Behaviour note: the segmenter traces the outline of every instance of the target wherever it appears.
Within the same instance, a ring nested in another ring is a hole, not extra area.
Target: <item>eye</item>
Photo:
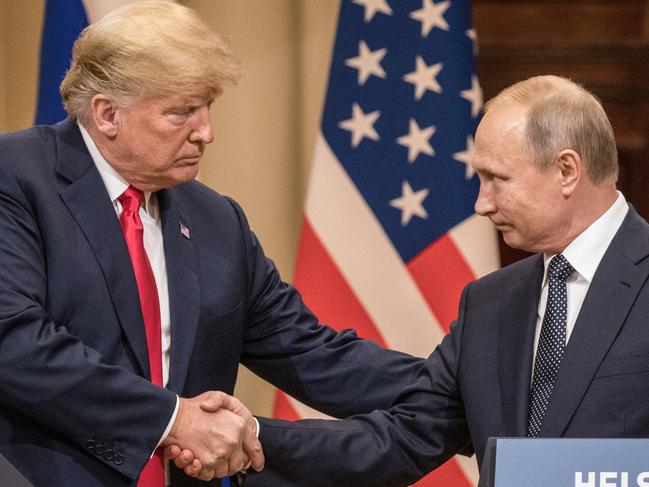
[[[477,173],[481,181],[485,182],[489,182],[493,181],[494,177],[493,173],[486,171],[482,170],[478,170]]]
[[[185,118],[189,117],[196,111],[196,107],[192,106],[183,106],[181,107],[175,107],[168,110],[168,114],[174,117],[181,118]]]

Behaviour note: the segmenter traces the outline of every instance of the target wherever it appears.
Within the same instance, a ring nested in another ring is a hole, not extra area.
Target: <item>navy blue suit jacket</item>
[[[207,390],[233,391],[239,362],[304,402],[338,417],[389,405],[421,367],[421,361],[358,339],[351,330],[338,333],[318,323],[293,288],[282,281],[273,263],[266,258],[238,205],[195,181],[158,193],[168,277],[171,317],[170,375],[167,390],[148,383],[148,357],[138,295],[130,260],[112,203],[73,120],[53,126],[43,126],[0,136],[0,451],[35,485],[59,486],[132,485],[162,434],[174,408],[176,394],[190,398]],[[199,484],[173,470],[174,486]],[[191,231],[188,239],[180,233],[181,224]]]
[[[410,484],[458,452],[474,449],[481,464],[488,437],[518,437],[526,435],[531,378],[533,344],[543,269],[542,255],[535,255],[487,276],[467,286],[462,294],[458,321],[427,361],[415,383],[405,391],[390,411],[377,411],[339,422],[305,421],[298,423],[264,421],[261,432],[267,459],[267,469],[260,475],[251,478],[250,486],[393,486]],[[649,225],[631,208],[596,271],[565,352],[540,433],[543,437],[649,437]]]

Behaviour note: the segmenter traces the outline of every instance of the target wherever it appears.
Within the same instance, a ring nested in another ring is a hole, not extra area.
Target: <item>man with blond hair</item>
[[[602,106],[592,94],[569,80],[553,76],[538,76],[508,87],[488,104],[476,134],[473,166],[480,178],[480,191],[475,206],[477,213],[490,218],[510,246],[538,253],[469,284],[461,296],[459,317],[411,387],[407,388],[392,408],[336,422],[306,420],[298,423],[262,421],[261,436],[267,459],[265,471],[249,478],[253,486],[393,486],[410,484],[457,453],[474,451],[481,465],[488,437],[649,437],[649,325],[649,226],[616,189],[618,166],[614,134]]]
[[[69,119],[53,126],[42,126],[0,136],[0,451],[34,486],[165,486],[165,477],[172,486],[198,485],[189,475],[205,481],[235,473],[250,462],[258,470],[265,462],[250,412],[232,396],[239,362],[304,402],[338,417],[388,406],[421,369],[421,360],[361,340],[351,331],[336,332],[318,322],[291,286],[283,282],[249,227],[240,206],[194,180],[204,148],[213,138],[209,107],[225,86],[235,82],[239,71],[226,43],[190,9],[171,2],[147,1],[121,7],[83,31],[75,45],[71,66],[60,88]],[[165,446],[183,470],[165,464],[162,452]]]

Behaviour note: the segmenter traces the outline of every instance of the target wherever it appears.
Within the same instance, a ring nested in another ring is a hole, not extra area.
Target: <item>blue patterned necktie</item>
[[[527,437],[538,437],[542,422],[553,388],[554,383],[563,355],[566,343],[567,298],[566,279],[575,271],[563,255],[559,254],[551,259],[548,269],[549,289],[536,356],[529,408],[529,416]]]

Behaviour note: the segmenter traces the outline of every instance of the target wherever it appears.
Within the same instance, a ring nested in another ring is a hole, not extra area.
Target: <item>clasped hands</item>
[[[232,475],[249,466],[258,471],[262,469],[264,464],[264,457],[261,445],[256,435],[256,424],[249,410],[237,399],[222,392],[210,391],[190,399],[180,398],[178,414],[169,434],[161,444],[165,449],[165,456],[171,460],[189,476],[205,480]]]

